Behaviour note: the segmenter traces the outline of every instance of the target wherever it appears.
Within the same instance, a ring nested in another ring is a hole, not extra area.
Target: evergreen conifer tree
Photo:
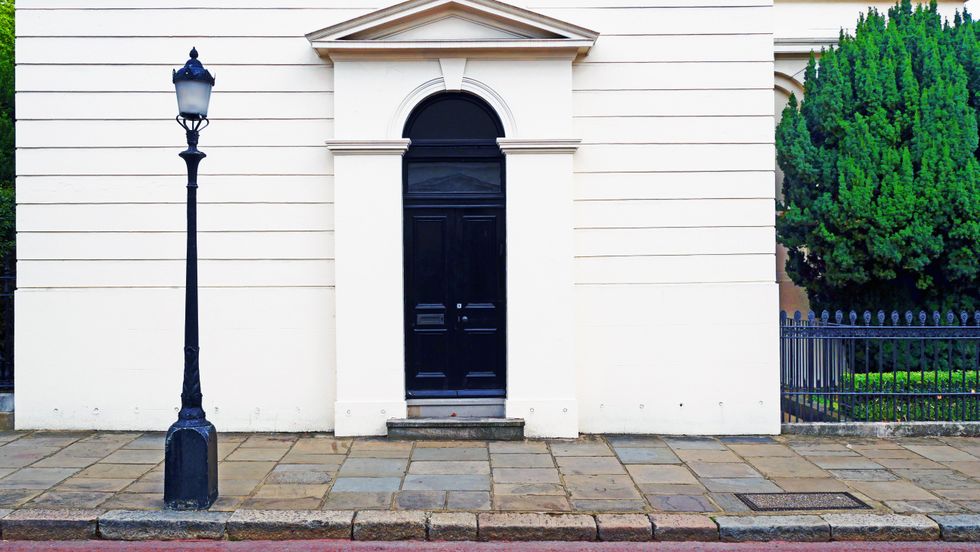
[[[957,14],[952,24],[943,22],[934,3],[913,8],[909,0],[902,0],[884,15],[873,9],[859,19],[853,36],[841,33],[839,46],[811,57],[805,73],[804,100],[791,97],[776,131],[777,161],[785,175],[776,226],[779,241],[788,248],[787,272],[795,283],[805,287],[813,307],[855,309],[980,308],[980,152],[977,147],[980,112],[980,29],[968,13]]]

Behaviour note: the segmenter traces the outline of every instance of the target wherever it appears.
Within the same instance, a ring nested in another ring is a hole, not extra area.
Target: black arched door
[[[505,391],[506,340],[504,158],[495,140],[503,135],[502,124],[492,109],[479,98],[463,93],[444,93],[429,98],[418,106],[406,124],[404,136],[412,141],[403,163],[406,369],[407,398],[504,397]]]

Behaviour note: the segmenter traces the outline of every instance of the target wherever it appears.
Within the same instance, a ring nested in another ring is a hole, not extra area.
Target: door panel
[[[421,207],[405,205],[405,284],[407,389],[409,397],[458,396],[503,396],[505,376],[505,273],[503,208],[499,207]]]
[[[461,268],[460,277],[455,285],[456,302],[462,304],[457,342],[459,362],[454,366],[460,389],[486,389],[504,385],[495,377],[501,361],[503,343],[501,325],[502,319],[498,305],[502,304],[504,284],[502,257],[503,238],[501,213],[483,209],[470,211],[461,211],[457,219],[461,225],[458,238],[461,248],[457,263]]]
[[[406,246],[413,253],[406,256],[406,289],[412,289],[412,310],[407,314],[408,330],[407,348],[415,353],[407,358],[407,376],[410,387],[421,389],[447,389],[450,373],[450,361],[448,306],[450,292],[449,271],[447,265],[451,219],[446,213],[419,213],[407,220],[411,227],[406,232]]]

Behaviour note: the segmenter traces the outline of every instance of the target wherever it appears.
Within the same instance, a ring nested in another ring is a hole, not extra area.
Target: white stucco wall
[[[589,57],[577,66],[576,129],[585,141],[576,158],[576,348],[580,425],[583,432],[736,433],[778,432],[778,383],[773,240],[772,10],[768,3],[747,2],[734,7],[694,8],[650,12],[656,36],[627,39],[604,34]],[[631,63],[602,63],[619,57],[619,41],[634,41],[627,55]],[[599,74],[610,77],[590,86],[586,81]]]
[[[163,429],[174,420],[180,390],[182,321],[184,164],[176,157],[184,135],[172,121],[174,104],[170,74],[193,45],[218,78],[211,109],[213,125],[202,134],[200,258],[203,392],[208,416],[220,430],[333,430],[337,380],[334,283],[333,158],[323,144],[348,112],[336,113],[334,68],[316,56],[303,34],[382,7],[376,0],[251,0],[234,3],[200,0],[180,5],[202,8],[184,12],[161,0],[21,0],[17,16],[19,290],[17,294],[17,424],[23,428]],[[767,433],[778,431],[778,387],[773,235],[773,8],[768,0],[530,0],[514,3],[600,32],[592,53],[572,65],[570,103],[535,97],[534,90],[505,85],[501,93],[515,112],[538,112],[516,123],[526,136],[583,140],[572,160],[573,292],[573,359],[523,389],[520,408],[531,409],[536,400],[578,414],[577,427],[584,432]],[[565,435],[570,426],[557,415],[537,435]],[[534,126],[561,110],[572,115],[561,129]],[[406,76],[394,68],[387,77],[397,85]],[[346,123],[345,138],[355,138],[357,126]],[[399,369],[388,366],[385,378],[398,377]]]

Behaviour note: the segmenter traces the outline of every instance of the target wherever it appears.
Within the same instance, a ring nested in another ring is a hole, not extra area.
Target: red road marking
[[[804,543],[560,543],[555,542],[495,543],[398,542],[392,543],[337,541],[225,541],[133,542],[92,540],[62,542],[0,541],[0,551],[78,552],[82,551],[117,552],[164,552],[181,551],[204,552],[351,552],[414,551],[421,550],[436,552],[505,551],[526,552],[636,552],[642,551],[685,552],[760,551],[795,552],[825,551],[830,552],[915,552],[924,551],[975,552],[979,549],[976,543],[919,542],[878,543],[862,542]]]

